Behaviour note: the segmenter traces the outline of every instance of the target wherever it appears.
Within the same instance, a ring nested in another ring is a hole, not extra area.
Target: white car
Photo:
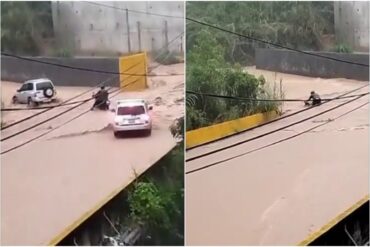
[[[12,101],[14,103],[24,103],[30,105],[37,105],[40,103],[45,103],[52,102],[56,97],[56,90],[51,80],[45,78],[30,80],[24,82],[20,89],[18,89],[16,94],[13,96]]]
[[[141,99],[128,99],[124,100],[117,100],[116,108],[111,110],[115,113],[113,128],[114,130],[114,134],[117,138],[120,132],[129,131],[140,130],[144,131],[149,135],[151,134],[152,126],[152,119],[149,113],[150,110],[152,110],[152,106],[149,106],[145,100]]]

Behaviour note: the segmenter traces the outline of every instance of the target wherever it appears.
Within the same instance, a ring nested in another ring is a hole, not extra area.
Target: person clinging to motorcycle
[[[106,90],[104,86],[101,86],[100,90],[94,95],[92,96],[96,99],[95,100],[94,104],[91,109],[93,110],[96,106],[101,106],[99,105],[105,104],[107,103],[109,94],[107,90]]]
[[[312,105],[314,106],[322,104],[321,103],[321,99],[319,95],[314,91],[311,91],[310,95],[308,99],[308,100],[304,103],[309,104],[310,101],[312,101]]]

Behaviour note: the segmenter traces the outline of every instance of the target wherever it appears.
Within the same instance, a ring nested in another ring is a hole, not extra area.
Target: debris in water
[[[157,96],[154,100],[154,104],[157,106],[165,104],[163,103],[163,99],[162,98],[158,96],[158,98]]]

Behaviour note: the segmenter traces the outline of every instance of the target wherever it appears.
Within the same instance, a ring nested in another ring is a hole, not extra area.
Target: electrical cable
[[[21,119],[8,125],[2,127],[1,130],[1,131],[11,127],[19,124],[23,122],[31,119],[35,117],[45,113],[55,108],[56,106],[52,107],[54,108],[49,108],[42,111]],[[90,89],[68,99],[64,101],[57,105],[58,107],[70,101],[83,95],[96,89],[97,88],[90,88]],[[96,85],[96,87],[104,84],[108,81],[112,79],[113,78],[109,78]]]
[[[310,110],[317,106],[311,106],[306,108],[305,108],[283,116],[266,122],[256,126],[237,132],[221,138],[203,143],[189,148],[186,148],[186,152],[187,151],[203,146],[222,140],[241,134],[245,132],[251,131],[258,128],[268,125],[275,122],[280,121],[284,119],[301,113]],[[368,84],[350,91],[349,91],[344,94],[342,94],[339,96],[332,98],[334,100],[340,97],[342,99],[346,97],[347,96],[344,96],[368,86]],[[320,105],[327,103],[325,102]],[[348,96],[349,97],[353,95]]]
[[[268,102],[304,102],[308,100],[301,99],[265,99],[249,98],[234,96],[219,95],[215,94],[203,93],[191,91],[186,91],[186,93],[196,95],[206,96],[208,97],[219,98],[235,100],[248,101]],[[347,98],[350,98],[359,96],[361,95],[350,95],[352,96],[347,96],[336,98],[324,98],[320,100],[322,101],[329,101]],[[367,94],[368,93],[364,93],[363,95]]]
[[[279,140],[263,146],[238,155],[233,156],[226,159],[221,160],[192,170],[187,172],[185,172],[185,174],[189,174],[197,172],[206,169],[237,158],[247,155],[252,153],[275,145],[289,140],[297,137],[329,123],[336,120],[365,106],[369,104],[369,102],[367,102],[363,104],[350,110],[338,116],[331,120],[315,126],[304,131],[298,133],[294,135]],[[349,102],[343,103],[345,104],[349,103],[362,97],[364,96],[358,96],[360,97],[354,99]]]
[[[122,8],[109,5],[107,5],[99,3],[87,1],[83,1],[86,3],[103,7],[114,9],[122,11],[126,11],[136,13],[155,16],[161,17],[176,18],[180,19],[184,19],[184,17],[182,16],[176,16],[161,14],[151,12],[147,12],[135,10],[131,10],[126,8]]]
[[[63,68],[77,70],[91,72],[105,74],[123,75],[136,76],[146,76],[150,77],[169,76],[174,76],[185,75],[183,74],[159,74],[154,75],[148,74],[135,74],[120,72],[108,71],[98,70],[80,67],[77,67],[66,65],[55,63],[47,62],[35,59],[25,57],[7,53],[1,51],[1,55],[16,58],[22,60],[39,63],[54,66],[61,67]]]
[[[20,108],[22,107],[14,108],[3,108],[0,110],[6,112],[13,111],[19,111],[36,110],[40,110],[54,108],[62,107],[64,106],[76,104],[81,102],[85,100],[77,100],[79,101],[75,101],[67,103],[60,105],[59,104],[57,105],[46,106],[38,107],[34,107]]]
[[[185,19],[201,25],[202,25],[228,33],[244,38],[255,41],[273,46],[284,49],[300,53],[307,55],[313,56],[330,60],[344,63],[366,67],[369,67],[369,64],[366,64],[348,61],[327,56],[308,52],[292,48],[287,47],[279,44],[274,43],[260,39],[238,33],[212,25],[208,23],[202,22],[198,20],[189,17],[185,17]]]
[[[38,139],[55,130],[60,128],[61,127],[78,118],[86,114],[91,111],[90,109],[86,111],[85,111],[64,123],[56,127],[37,136],[25,142],[15,146],[11,148],[0,153],[1,155],[4,154],[5,154],[19,148],[33,141]],[[109,93],[113,93],[118,92],[115,94],[110,96],[109,99],[113,98],[121,92],[121,88],[117,88],[119,89],[115,90]],[[136,79],[136,80],[125,85],[122,88],[124,88],[138,81],[140,79]],[[150,72],[162,65],[163,64],[158,64],[158,65],[152,68],[151,68]],[[79,105],[83,104],[85,103],[82,103]]]
[[[366,64],[348,61],[318,54],[308,52],[288,47],[275,43],[245,35],[238,33],[225,29],[212,25],[208,23],[197,20],[189,17],[185,17],[186,20],[188,20],[198,24],[206,26],[228,33],[251,40],[266,44],[280,48],[292,51],[298,52],[303,54],[331,60],[359,66],[369,67],[369,64]],[[147,12],[129,10],[127,9],[116,7],[108,5],[102,4],[86,1],[86,3],[92,4],[100,6],[118,10],[121,11],[128,11],[140,13],[145,14],[157,15],[160,16],[172,18],[172,17],[176,18],[185,18],[179,16],[178,17],[167,15],[156,14]]]
[[[1,130],[4,130],[11,127],[28,120],[32,118],[42,114],[56,107],[58,107],[62,106],[67,102],[83,95],[94,90],[96,88],[92,88],[71,98],[62,102],[58,105],[57,106],[51,107],[41,112],[39,112],[28,117],[26,117],[22,119],[8,125],[2,127]],[[182,32],[174,38],[163,47],[159,50],[162,51],[169,46],[176,40],[181,37],[184,33],[185,32]],[[103,85],[108,81],[113,79],[117,76],[112,76],[114,77],[109,78],[102,82],[97,84],[95,87],[97,87],[101,85]],[[139,65],[141,63],[139,62],[127,68],[127,71]],[[151,68],[151,72],[152,71],[162,65],[160,64]],[[154,60],[158,59],[161,55],[160,52],[154,59]],[[131,76],[127,77],[130,78]]]
[[[237,142],[228,146],[204,153],[194,157],[186,159],[186,163],[187,162],[201,158],[233,147],[252,141],[266,136],[285,129],[298,124],[306,121],[314,117],[320,116],[321,115],[333,109],[335,109],[335,107],[333,108],[328,109],[330,110],[323,111],[312,116],[306,118],[302,120],[297,121],[279,128],[259,135],[242,141]],[[256,128],[257,127],[261,127],[274,122],[279,121],[287,117],[289,117],[302,112],[305,110],[309,110],[315,108],[316,106],[314,107],[306,108],[306,109],[290,114],[284,117],[275,119],[264,124],[262,124],[253,128],[248,129],[245,131],[249,131]],[[338,96],[339,97],[347,95],[355,91],[357,91],[365,87],[369,86],[368,84],[349,91],[345,93]],[[322,102],[321,106],[326,103],[330,102],[331,101],[327,101],[323,103]],[[362,96],[358,96],[361,97],[366,96],[364,95]],[[239,133],[241,132],[237,133],[235,134],[241,134]]]
[[[31,142],[40,138],[53,131],[57,129],[80,117],[91,111],[90,109],[83,112],[64,123],[37,136],[28,140],[28,141],[22,143],[0,153],[2,155],[12,151],[21,147]],[[71,108],[76,108],[85,103],[82,103],[78,105]],[[122,90],[120,89],[112,91],[112,93],[115,92]],[[130,83],[134,83],[139,80],[138,79],[132,82]],[[110,97],[111,98],[115,96],[119,94],[116,94]],[[125,87],[131,84],[126,84],[124,87]],[[26,131],[22,131],[22,133],[24,132]],[[98,107],[100,105],[99,103]]]
[[[8,153],[36,140],[50,133],[55,130],[60,128],[73,121],[77,119],[90,112],[91,112],[90,108],[89,110],[83,112],[79,114],[67,121],[62,124],[39,135],[27,141],[13,147],[0,153],[2,155]],[[120,93],[120,89],[119,89],[117,94],[113,95],[108,99],[110,99],[116,96]],[[136,82],[135,80],[133,83]],[[128,86],[129,84],[125,85]]]

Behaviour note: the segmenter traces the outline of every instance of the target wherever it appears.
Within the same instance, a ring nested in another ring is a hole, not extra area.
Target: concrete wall
[[[334,4],[334,14],[335,28],[336,38],[338,43],[344,43],[349,45],[356,51],[369,52],[369,6],[370,8],[369,1],[335,1]]]
[[[369,68],[362,66],[348,64],[304,54],[286,50],[278,49],[256,49],[256,53],[255,57],[256,63],[256,68],[280,72],[316,77],[329,78],[345,78],[365,81],[369,81]],[[343,60],[365,64],[369,65],[369,54],[345,54],[341,53],[317,52],[315,53]]]
[[[95,5],[85,2],[74,2],[52,1],[52,8],[53,21],[57,42],[62,46],[67,46],[74,50],[76,55],[87,55],[91,56],[101,53],[125,54],[133,52],[146,51],[148,52],[157,50],[161,48],[166,44],[166,40],[170,41],[184,31],[184,18],[174,18],[162,17],[132,12],[128,12],[128,23],[126,20],[126,12],[115,9],[108,8]],[[174,16],[184,16],[184,2],[108,2],[102,2],[102,4],[117,8],[156,13]],[[171,51],[182,52],[184,45],[184,36],[172,44],[169,48]],[[129,48],[128,37],[130,38],[130,50]]]
[[[48,78],[52,80],[55,85],[62,86],[94,86],[106,79],[114,76],[115,77],[106,84],[108,86],[119,86],[119,77],[112,74],[106,74],[69,69],[32,62],[9,57],[1,56],[1,80],[6,80],[18,82],[22,82],[26,80],[38,78]],[[119,62],[118,58],[35,58],[38,60],[55,63],[71,66],[87,68],[95,70],[99,70],[119,72]]]

